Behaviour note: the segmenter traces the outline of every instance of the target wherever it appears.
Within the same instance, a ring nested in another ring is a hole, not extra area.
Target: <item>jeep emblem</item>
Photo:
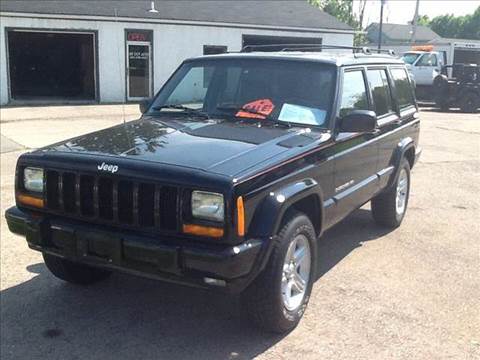
[[[104,161],[102,164],[97,166],[97,169],[100,170],[111,172],[113,174],[118,171],[118,167],[117,165],[107,164]]]

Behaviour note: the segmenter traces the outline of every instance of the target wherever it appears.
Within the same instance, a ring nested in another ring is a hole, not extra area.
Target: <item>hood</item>
[[[263,125],[252,122],[237,122],[221,120],[189,121],[148,117],[138,120],[74,138],[39,150],[45,152],[71,152],[128,158],[192,168],[232,176],[259,163],[295,148],[302,147],[315,141],[321,137],[322,132],[307,132],[302,128],[275,127],[270,124]]]

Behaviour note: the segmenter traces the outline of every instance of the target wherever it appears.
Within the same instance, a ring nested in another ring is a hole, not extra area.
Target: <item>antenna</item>
[[[158,13],[158,10],[155,9],[155,1],[151,1],[151,7],[148,11],[148,12],[153,13]]]

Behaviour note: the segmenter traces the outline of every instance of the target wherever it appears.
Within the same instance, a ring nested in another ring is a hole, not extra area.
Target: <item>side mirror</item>
[[[152,99],[149,98],[149,99],[142,100],[139,104],[139,108],[141,113],[144,114],[149,108],[151,104]]]
[[[369,133],[375,131],[377,124],[377,119],[375,111],[365,110],[354,110],[340,120],[340,126],[339,128],[340,132],[364,132]]]

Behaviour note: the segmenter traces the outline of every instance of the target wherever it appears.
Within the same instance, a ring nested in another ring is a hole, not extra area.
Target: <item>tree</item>
[[[457,17],[451,14],[438,16],[430,20],[426,15],[419,17],[419,24],[426,25],[442,37],[453,38],[475,39],[480,40],[480,5],[472,15],[460,16]]]
[[[359,0],[358,4],[359,4],[358,12],[356,14],[353,7],[353,0],[308,0],[311,4],[319,8],[329,14],[335,17],[339,20],[349,25],[356,30],[363,30],[363,23],[364,13],[367,1],[368,0]],[[356,34],[354,39],[354,43],[357,44],[363,43],[365,40],[365,36],[362,34]]]
[[[423,16],[419,16],[417,20],[417,24],[420,25],[425,26],[429,26],[430,20],[428,16],[429,15],[421,15]]]

